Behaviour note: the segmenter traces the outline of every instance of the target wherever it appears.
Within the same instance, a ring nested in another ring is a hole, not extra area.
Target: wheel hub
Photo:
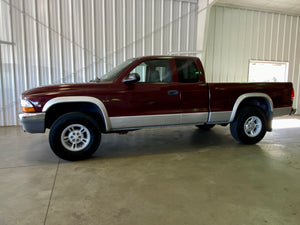
[[[73,131],[75,132],[70,132],[70,134],[68,136],[70,141],[76,144],[80,143],[82,141],[83,137],[83,134],[82,136],[80,132]]]
[[[255,137],[259,135],[262,130],[262,122],[260,118],[256,116],[250,116],[245,122],[244,126],[244,130],[247,136],[251,137]]]
[[[80,124],[73,124],[71,125],[70,125],[64,129],[61,135],[61,141],[63,146],[67,149],[71,151],[80,151],[84,149],[90,142],[90,133],[88,129],[84,126]]]

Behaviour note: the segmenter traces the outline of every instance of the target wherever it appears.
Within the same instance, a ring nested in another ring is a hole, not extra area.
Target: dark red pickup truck
[[[232,135],[237,141],[247,144],[254,144],[260,141],[265,135],[266,131],[272,131],[272,117],[296,113],[292,106],[294,94],[292,83],[206,83],[204,70],[199,59],[194,57],[148,56],[128,60],[100,78],[89,83],[79,84],[65,84],[42,87],[29,90],[22,94],[21,108],[23,112],[19,117],[25,131],[32,133],[44,133],[46,128],[50,129],[49,140],[51,147],[55,154],[64,159],[71,160],[77,160],[86,158],[93,154],[99,146],[101,138],[101,133],[124,132],[149,127],[193,124],[201,128],[210,128],[216,124],[226,125],[230,123],[230,128]]]

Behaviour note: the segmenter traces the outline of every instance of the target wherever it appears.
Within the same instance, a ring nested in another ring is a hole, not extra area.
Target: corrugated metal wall
[[[186,54],[196,51],[197,0],[186,0],[182,1],[176,0],[0,0],[0,95],[0,126],[14,125],[18,124],[17,115],[19,111],[19,99],[22,92],[27,89],[50,84],[88,81],[104,73],[128,58],[144,55],[182,53]]]
[[[224,6],[213,6],[210,12],[208,37],[204,65],[206,72],[206,77],[209,82],[247,82],[248,78],[248,74],[249,60],[278,61],[289,62],[289,72],[288,81],[293,82],[295,90],[295,96],[294,107],[300,110],[300,32],[299,16],[292,16],[275,13],[243,9]]]

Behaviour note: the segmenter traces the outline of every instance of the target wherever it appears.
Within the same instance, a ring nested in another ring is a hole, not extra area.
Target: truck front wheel
[[[238,112],[238,114],[236,118],[230,125],[230,130],[233,137],[238,141],[245,144],[255,144],[262,140],[266,133],[266,119],[265,115],[260,108],[252,106],[247,107],[243,108]]]
[[[56,120],[52,126],[50,130],[49,137],[49,142],[52,149],[54,153],[58,156],[63,159],[72,161],[85,159],[90,157],[97,149],[99,146],[101,138],[101,134],[100,129],[96,121],[90,117],[82,113],[76,112],[74,113],[68,113],[63,115]]]

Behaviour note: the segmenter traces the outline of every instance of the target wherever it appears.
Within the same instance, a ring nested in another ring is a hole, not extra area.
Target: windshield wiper
[[[101,79],[98,77],[97,76],[95,80],[90,80],[90,82],[101,82]]]

